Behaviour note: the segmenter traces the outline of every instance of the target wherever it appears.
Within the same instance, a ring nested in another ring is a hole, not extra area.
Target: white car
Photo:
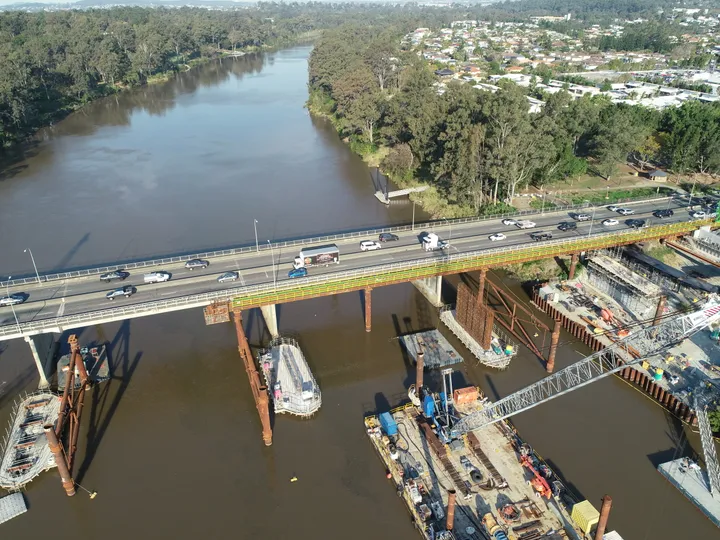
[[[694,211],[690,212],[690,217],[694,219],[703,219],[706,217],[706,213],[703,211]]]
[[[617,212],[620,208],[620,207],[613,205],[611,205],[607,207],[607,209],[613,212]]]
[[[625,208],[620,208],[616,211],[620,214],[624,216],[632,215],[635,213],[634,210]]]
[[[516,222],[516,226],[521,229],[525,229],[534,228],[537,224],[533,222],[528,220],[521,220]]]
[[[507,226],[515,225],[517,224],[517,220],[507,218],[502,220],[502,223]]]
[[[158,271],[154,272],[148,273],[144,275],[144,283],[156,283],[165,282],[169,280],[171,276],[168,272],[164,271]]]
[[[605,226],[615,226],[619,224],[619,221],[615,219],[606,219],[602,221],[602,225]]]
[[[382,245],[378,242],[374,241],[363,241],[360,243],[360,247],[361,251],[370,251],[374,250],[381,249]]]
[[[504,234],[500,233],[495,233],[497,234],[490,235],[489,238],[490,241],[496,241],[505,240],[506,238],[506,236]]]

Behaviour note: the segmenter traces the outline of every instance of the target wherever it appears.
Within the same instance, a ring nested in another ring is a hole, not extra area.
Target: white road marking
[[[61,300],[61,303],[58,309],[56,317],[60,317],[64,314],[66,303],[65,305],[65,300],[64,296]]]

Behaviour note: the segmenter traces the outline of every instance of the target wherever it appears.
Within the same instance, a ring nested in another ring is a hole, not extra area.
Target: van
[[[144,275],[144,282],[147,284],[154,283],[158,283],[165,282],[169,280],[171,276],[168,272],[162,271],[158,271],[154,272],[148,273]]]

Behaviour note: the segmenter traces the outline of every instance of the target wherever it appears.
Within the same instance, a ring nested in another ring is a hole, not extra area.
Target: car
[[[144,275],[144,282],[149,284],[150,283],[155,283],[166,282],[171,278],[171,274],[165,271],[154,271],[156,272],[151,272]]]
[[[489,238],[490,241],[496,241],[505,240],[506,238],[506,236],[502,233],[496,233],[489,236]]]
[[[646,226],[646,221],[643,219],[630,219],[625,222],[627,226],[634,228],[641,228]]]
[[[507,219],[503,219],[502,222],[504,225],[509,226],[515,225],[517,224],[517,220],[506,218]]]
[[[619,221],[615,219],[606,219],[602,221],[602,225],[605,226],[615,226],[619,224]]]
[[[379,236],[379,241],[382,242],[395,241],[399,240],[399,236],[396,235],[391,233],[381,233]]]
[[[217,279],[218,283],[232,282],[236,281],[239,277],[239,276],[238,272],[230,271],[231,272],[226,272],[220,275]]]
[[[620,208],[616,211],[620,214],[624,216],[632,215],[635,213],[634,210],[626,208]]]
[[[536,232],[538,233],[533,233],[530,235],[531,239],[532,239],[537,242],[541,241],[550,240],[553,238],[552,234],[547,232]]]
[[[202,269],[206,268],[210,265],[209,261],[201,259],[193,259],[185,262],[185,268],[190,270],[197,269]]]
[[[533,222],[528,220],[520,220],[515,223],[515,224],[518,228],[523,229],[534,228],[537,224]]]
[[[119,270],[114,271],[100,275],[100,280],[106,282],[117,280],[121,281],[125,279],[130,276],[130,272]]]
[[[127,285],[109,292],[106,294],[106,298],[113,301],[117,297],[124,296],[127,298],[131,296],[135,292],[132,285]]]
[[[620,208],[620,207],[613,205],[611,205],[607,207],[607,209],[613,212],[617,212]]]
[[[590,214],[581,213],[579,214],[574,214],[573,218],[578,221],[590,221],[592,218]]]
[[[665,218],[672,217],[674,213],[673,210],[669,209],[666,209],[662,210],[657,210],[653,212],[653,216],[660,219]]]
[[[288,276],[289,278],[293,278],[304,277],[308,275],[308,271],[305,267],[301,267],[299,268],[293,269],[289,271]]]
[[[694,211],[690,212],[690,217],[693,219],[703,219],[706,217],[706,213],[704,211],[698,210],[700,211]]]
[[[16,305],[21,304],[26,301],[29,295],[22,293],[14,293],[4,297],[0,298],[0,306],[12,306]]]
[[[558,229],[561,231],[576,230],[578,225],[574,222],[562,222],[558,225]]]
[[[361,251],[370,251],[374,250],[381,249],[382,245],[378,242],[372,241],[363,241],[360,243],[360,247]]]

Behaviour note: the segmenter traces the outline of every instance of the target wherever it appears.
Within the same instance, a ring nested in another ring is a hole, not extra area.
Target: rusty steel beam
[[[661,322],[666,304],[667,298],[663,295],[659,297],[659,298],[654,318],[653,322],[653,326],[657,326]]]
[[[556,353],[560,335],[561,325],[561,321],[555,318],[553,330],[551,336],[551,340],[550,349],[547,360],[546,365],[546,369],[547,373],[552,373],[554,369]]]
[[[269,398],[266,387],[261,383],[242,323],[242,313],[234,310],[233,315],[238,343],[238,350],[246,370],[254,400],[255,400],[262,428],[262,437],[266,446],[272,445],[272,430],[269,411]]]
[[[599,519],[594,538],[594,540],[602,540],[604,535],[608,520],[612,504],[612,500],[609,495],[605,495],[602,499],[602,505]]]
[[[569,270],[568,275],[568,279],[574,279],[575,274],[577,265],[578,264],[579,256],[577,253],[573,253],[571,257],[570,267]]]
[[[491,349],[492,336],[495,316],[495,312],[487,306],[482,306],[485,311],[485,315],[483,337],[482,341],[481,346],[486,351]]]
[[[48,446],[53,456],[56,463],[63,487],[68,496],[73,496],[76,494],[74,481],[67,466],[66,459],[61,446],[55,433],[54,426],[52,425],[46,425],[44,428],[44,433],[48,443]]]
[[[452,531],[454,526],[454,518],[456,502],[456,494],[455,490],[448,490],[448,502],[446,522],[446,531]]]
[[[665,239],[663,243],[676,249],[692,256],[707,264],[720,268],[720,263],[717,262],[682,245],[668,239]]]

